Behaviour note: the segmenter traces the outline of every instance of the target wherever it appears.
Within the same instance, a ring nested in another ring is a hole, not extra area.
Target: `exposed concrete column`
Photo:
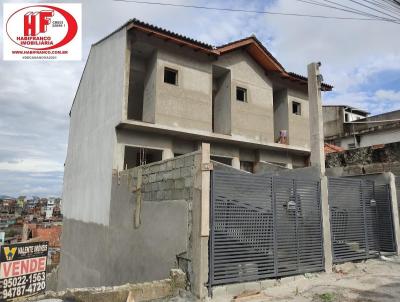
[[[332,252],[331,226],[330,221],[330,210],[328,200],[328,178],[324,175],[321,179],[320,189],[321,193],[321,204],[322,226],[323,238],[324,260],[324,266],[326,272],[332,272],[333,259]]]
[[[311,154],[310,160],[312,166],[317,168],[319,172],[321,180],[321,208],[322,218],[323,240],[325,271],[328,272],[332,272],[332,265],[333,261],[332,252],[331,229],[330,218],[330,212],[328,200],[328,180],[325,174],[325,160],[324,145],[323,122],[322,108],[321,91],[321,82],[319,70],[320,63],[312,63],[308,65],[308,91],[309,105],[310,127],[310,132]]]
[[[398,203],[398,199],[396,187],[395,175],[393,173],[389,173],[390,175],[389,186],[390,184],[391,205],[392,215],[393,227],[395,242],[396,250],[396,254],[400,256],[400,227],[399,216]]]
[[[114,170],[120,171],[125,169],[124,165],[125,147],[123,144],[116,143],[114,147],[113,167]]]
[[[210,188],[211,172],[212,166],[210,160],[210,144],[202,143],[200,148],[201,152],[197,166],[197,170],[196,174],[192,213],[193,217],[192,236],[192,267],[193,271],[192,292],[201,300],[205,300],[208,295],[206,284],[208,280],[208,267],[209,263],[208,254],[208,246],[210,227],[210,219],[209,215],[210,203]]]
[[[210,144],[206,143],[202,143],[202,174],[201,211],[201,236],[209,236],[209,222],[210,200],[209,198],[210,196]]]
[[[285,167],[288,169],[293,169],[293,163],[287,163]]]
[[[311,158],[310,156],[311,166],[319,167],[321,176],[325,176],[325,162],[324,145],[323,122],[322,106],[321,93],[321,85],[319,69],[320,63],[312,63],[308,65],[308,90],[309,106],[310,128]]]
[[[169,149],[170,148],[166,149],[163,149],[162,154],[162,160],[164,160],[174,158],[174,154],[172,150],[173,149]]]
[[[240,161],[239,157],[233,157],[232,160],[232,167],[236,169],[240,169]]]

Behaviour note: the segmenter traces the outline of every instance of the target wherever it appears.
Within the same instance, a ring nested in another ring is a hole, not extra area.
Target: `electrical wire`
[[[397,16],[398,19],[400,16],[399,12],[396,12],[392,10],[387,7],[383,7],[384,11],[388,12],[393,13]],[[376,1],[367,0],[363,0],[368,3],[376,6],[377,7],[383,8],[381,7],[383,6],[379,4],[381,3],[376,3]]]
[[[204,6],[190,5],[172,3],[160,2],[141,1],[135,0],[114,0],[112,1],[119,2],[135,3],[139,4],[152,5],[165,6],[176,7],[189,8],[209,10],[226,11],[233,12],[254,13],[259,14],[280,15],[284,16],[305,17],[327,19],[347,20],[370,21],[386,21],[390,22],[397,23],[396,20],[391,19],[373,18],[367,18],[345,17],[334,16],[314,15],[305,14],[289,13],[265,11],[250,10],[238,9],[224,8]]]
[[[384,18],[380,16],[372,14],[362,11],[346,6],[340,4],[332,1],[325,1],[332,4],[334,4],[333,5],[329,5],[324,3],[318,2],[314,0],[295,0],[297,1],[323,7],[330,8],[337,10],[348,12],[356,14],[375,18],[380,19],[383,21],[393,22],[397,22],[397,20]],[[338,6],[332,6],[336,4]]]
[[[350,6],[349,6],[339,3],[329,0],[322,0],[329,3],[334,4],[340,7],[346,8],[351,10],[355,10],[355,11],[364,13],[368,15],[369,16],[373,16],[377,18],[382,19],[384,18],[385,20],[388,19],[381,16],[369,13],[370,12],[361,11],[354,8]],[[397,23],[399,22],[399,19],[395,18],[394,19],[390,19],[389,18],[390,22]],[[351,1],[353,0],[348,0]]]
[[[379,12],[387,16],[397,19],[395,16],[391,15],[376,9],[372,8],[369,6],[359,2],[355,0],[348,0],[354,3],[358,4],[362,6],[370,9],[374,11]],[[363,0],[366,1],[368,0]]]
[[[347,122],[345,123],[358,124],[363,124],[380,123],[385,123],[396,122],[400,122],[400,119],[393,119],[391,120],[381,120],[371,121],[373,120],[365,121],[353,121]]]

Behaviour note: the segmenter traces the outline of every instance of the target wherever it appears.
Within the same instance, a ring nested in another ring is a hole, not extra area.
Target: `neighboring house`
[[[80,236],[79,228],[93,228],[92,238],[98,238],[94,230],[99,226],[110,227],[110,200],[112,196],[112,174],[141,165],[168,159],[199,150],[202,142],[211,143],[211,159],[250,172],[262,172],[271,164],[291,168],[307,166],[310,153],[310,129],[307,78],[287,71],[282,66],[254,36],[217,47],[212,46],[137,20],[132,20],[92,46],[70,113],[70,129],[64,179],[63,204],[65,245],[72,245],[74,236]],[[88,285],[94,285],[100,278],[95,271],[85,271],[91,276]],[[60,258],[68,268],[68,261],[73,261],[72,250]],[[323,83],[320,90],[329,91],[333,87]],[[85,239],[81,237],[77,242],[86,243]]]
[[[381,114],[370,117],[368,112],[348,106],[323,106],[324,130],[325,142],[334,145],[339,146],[347,150],[352,149],[377,145],[393,143],[400,141],[400,110]]]

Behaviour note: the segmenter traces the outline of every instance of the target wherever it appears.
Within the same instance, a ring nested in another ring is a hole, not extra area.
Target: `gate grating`
[[[329,178],[329,196],[330,214],[332,238],[333,262],[338,263],[354,260],[365,259],[376,256],[380,248],[378,234],[377,207],[374,200],[374,182],[347,178]]]
[[[212,190],[210,224],[211,222],[210,253],[210,263],[209,286],[239,282],[252,281],[307,272],[323,270],[322,233],[319,182],[315,181],[303,181],[234,172],[230,172],[214,170],[212,174]]]
[[[389,185],[376,185],[375,188],[375,198],[377,207],[378,221],[378,225],[379,241],[380,251],[387,252],[396,252],[394,233],[393,228],[393,221],[391,204],[391,200],[390,189]]]

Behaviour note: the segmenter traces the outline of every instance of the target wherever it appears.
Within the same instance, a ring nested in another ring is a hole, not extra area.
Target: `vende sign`
[[[25,243],[0,246],[0,301],[7,301],[15,298],[34,295],[43,291],[46,289],[46,271],[48,248],[48,242],[38,242],[34,243]]]
[[[46,270],[46,263],[47,257],[37,257],[39,258],[34,258],[22,260],[13,261],[9,262],[4,262],[0,264],[0,276],[3,278],[17,277],[23,275],[41,272]]]
[[[3,6],[3,20],[4,60],[81,60],[81,4],[75,3],[59,3],[55,4],[45,3],[41,4],[11,3],[5,3]]]

